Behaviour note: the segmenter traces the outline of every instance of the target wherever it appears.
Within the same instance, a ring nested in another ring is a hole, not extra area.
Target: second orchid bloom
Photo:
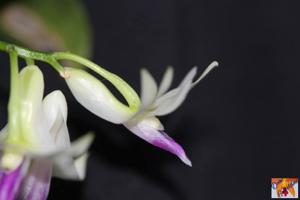
[[[30,200],[45,200],[48,194],[52,175],[63,179],[82,180],[85,176],[85,169],[87,158],[87,150],[93,139],[93,134],[88,134],[71,144],[67,127],[67,105],[64,95],[59,91],[55,91],[43,98],[44,86],[44,82],[42,73],[37,66],[26,66],[20,73],[12,74],[12,79],[16,82],[11,89],[11,94],[9,102],[9,120],[7,126],[3,128],[0,134],[0,145],[1,149],[0,162],[0,199],[11,200],[17,199]]]
[[[69,68],[65,68],[65,79],[71,91],[78,102],[91,112],[100,117],[113,123],[122,124],[132,132],[139,137],[155,146],[159,147],[176,155],[186,164],[191,166],[192,164],[182,147],[164,132],[164,127],[156,116],[161,116],[169,114],[178,108],[185,99],[188,93],[198,82],[204,78],[209,71],[218,66],[218,62],[212,62],[206,69],[199,78],[194,81],[197,71],[196,67],[191,69],[176,89],[169,90],[173,77],[173,69],[168,67],[158,88],[154,79],[146,69],[141,69],[141,97],[140,99],[131,87],[128,93],[128,85],[121,79],[113,74],[108,75],[111,82],[126,99],[128,106],[122,103],[107,89],[105,85],[89,73],[79,69]]]

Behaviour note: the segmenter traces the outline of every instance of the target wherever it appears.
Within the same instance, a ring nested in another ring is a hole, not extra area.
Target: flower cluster
[[[44,79],[41,70],[34,64],[34,60],[41,60],[47,62],[54,67],[65,80],[76,100],[88,110],[103,119],[116,124],[122,124],[134,134],[151,144],[174,154],[190,167],[192,164],[181,146],[165,133],[163,126],[157,117],[169,114],[178,108],[185,99],[189,91],[213,69],[219,64],[215,62],[210,64],[198,79],[194,80],[198,68],[192,68],[184,78],[177,88],[169,90],[173,77],[173,69],[168,67],[159,86],[151,75],[146,69],[141,69],[141,97],[123,80],[118,76],[109,72],[98,65],[81,57],[68,53],[45,54],[38,52],[33,52],[16,46],[8,45],[0,41],[0,50],[5,50],[10,54],[11,72],[11,84],[8,108],[8,124],[0,131],[0,200],[12,200],[16,199],[29,200],[45,200],[48,195],[52,176],[69,180],[83,180],[85,176],[85,171],[88,155],[87,151],[92,142],[94,137],[93,133],[88,133],[71,143],[67,126],[67,105],[66,100],[62,92],[58,90],[52,92],[44,97]],[[126,100],[127,104],[121,103],[100,80],[83,69],[66,67],[61,66],[59,60],[70,60],[91,69],[110,82]],[[25,58],[28,65],[19,72],[18,57]]]
[[[218,66],[218,62],[212,62],[206,69],[199,78],[193,81],[198,69],[195,67],[191,69],[177,88],[168,91],[171,85],[173,77],[173,69],[168,67],[158,88],[154,79],[146,69],[141,69],[141,100],[138,110],[133,112],[126,106],[117,100],[101,82],[85,71],[78,69],[66,69],[65,76],[68,85],[78,102],[91,112],[100,117],[113,123],[122,124],[133,133],[144,140],[160,148],[170,152],[176,155],[186,164],[190,166],[192,165],[191,161],[187,157],[183,148],[164,132],[164,127],[156,116],[161,116],[169,114],[178,108],[185,99],[189,91],[215,67]]]

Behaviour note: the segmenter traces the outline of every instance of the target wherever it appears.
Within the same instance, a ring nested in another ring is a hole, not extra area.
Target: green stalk
[[[29,60],[34,60],[41,61],[45,62],[51,65],[55,70],[61,74],[64,70],[63,66],[62,66],[53,58],[52,54],[39,52],[35,51],[32,51],[28,49],[11,44],[1,41],[0,42],[0,50],[4,51],[10,53],[8,52],[14,51],[20,57],[26,60],[26,62],[31,64],[33,63]]]
[[[57,61],[64,60],[69,60],[80,64],[94,71],[113,84],[119,92],[123,95],[127,102],[131,110],[137,111],[140,105],[140,99],[135,90],[122,79],[118,76],[106,70],[100,66],[84,58],[74,54],[65,52],[50,53],[46,53],[34,51],[21,47],[1,41],[0,42],[0,50],[4,51],[9,53],[14,52],[14,54],[24,59],[27,64],[34,64],[34,60],[46,62],[51,65],[60,75],[64,76],[64,67]]]
[[[35,63],[35,61],[34,60],[29,58],[25,58],[26,64],[29,65],[34,65]]]
[[[12,50],[9,52],[10,60],[11,78],[10,83],[11,81],[10,88],[10,94],[8,106],[8,111],[9,127],[8,125],[9,132],[13,133],[15,134],[10,134],[8,135],[12,135],[17,138],[20,132],[19,127],[19,94],[20,90],[19,85],[19,80],[18,75],[19,77],[18,61],[18,57],[16,52]]]

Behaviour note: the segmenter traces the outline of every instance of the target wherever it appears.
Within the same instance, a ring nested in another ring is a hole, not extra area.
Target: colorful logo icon
[[[271,181],[271,198],[288,198],[297,199],[298,197],[298,178],[272,178]]]

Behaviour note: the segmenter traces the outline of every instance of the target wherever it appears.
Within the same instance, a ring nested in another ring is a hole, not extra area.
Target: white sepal
[[[210,71],[216,67],[218,67],[219,63],[217,61],[213,61],[204,71],[201,75],[193,84],[193,86],[194,86],[202,80]]]
[[[142,69],[141,72],[141,97],[142,107],[146,107],[152,103],[156,97],[157,93],[157,85],[154,79],[150,73],[146,69]]]
[[[70,140],[66,122],[67,120],[67,105],[66,100],[62,92],[60,91],[53,91],[44,98],[43,103],[43,110],[44,116],[47,122],[47,130],[48,130],[51,137],[54,145],[56,149],[59,148],[66,148],[70,146]]]
[[[90,146],[94,138],[94,134],[88,133],[90,134],[86,134],[77,140],[73,143],[72,143],[71,147],[65,150],[66,151],[58,152],[53,155],[53,176],[55,176],[63,179],[74,180],[81,180],[85,178],[85,172],[88,155],[87,150]]]
[[[182,104],[186,97],[189,91],[192,87],[192,83],[193,79],[196,74],[197,70],[196,68],[193,68],[185,77],[178,87],[168,92],[156,100],[154,105],[155,111],[155,115],[160,116],[168,114],[174,111],[175,110]]]
[[[170,87],[173,79],[174,71],[172,67],[168,67],[165,72],[164,74],[161,82],[159,88],[157,95],[158,97],[164,94]]]
[[[66,68],[65,71],[66,77],[66,81],[72,93],[78,102],[88,110],[98,116],[104,119],[113,123],[119,124],[124,122],[131,118],[135,113],[135,111],[133,111],[126,105],[122,103],[108,90],[106,86],[93,76],[86,72],[82,70],[70,68]]]
[[[40,127],[44,125],[37,121],[41,118],[41,104],[43,96],[44,88],[44,83],[43,74],[37,66],[32,65],[28,66],[21,70],[19,77],[20,79],[20,91],[19,100],[20,104],[19,106],[20,128],[22,136],[26,142],[34,147],[39,143],[42,138],[44,134],[40,132],[44,127],[38,130],[36,128],[37,126]],[[13,132],[9,134],[14,134]]]

